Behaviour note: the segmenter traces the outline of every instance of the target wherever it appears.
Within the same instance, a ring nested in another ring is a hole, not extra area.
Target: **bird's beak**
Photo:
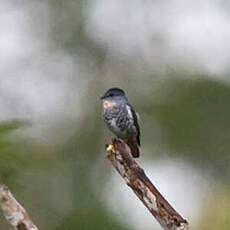
[[[101,96],[100,98],[101,100],[105,99],[105,96]]]

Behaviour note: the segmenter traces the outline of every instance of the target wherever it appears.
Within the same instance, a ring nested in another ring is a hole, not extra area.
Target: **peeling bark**
[[[25,209],[19,204],[10,191],[5,185],[1,185],[0,188],[0,206],[2,210],[5,217],[10,224],[17,230],[38,230],[38,229],[34,224],[28,215]]]
[[[127,184],[134,192],[157,220],[164,230],[188,230],[188,222],[179,215],[175,210],[161,194],[148,178],[145,174],[143,169],[138,165],[132,156],[129,148],[122,140],[118,139],[114,139],[111,145],[106,148],[109,153],[107,157],[108,157],[112,164],[123,178]]]

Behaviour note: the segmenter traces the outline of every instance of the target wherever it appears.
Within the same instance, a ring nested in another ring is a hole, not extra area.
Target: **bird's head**
[[[100,98],[102,99],[126,99],[126,97],[125,93],[122,89],[118,88],[112,88],[108,90],[107,90],[105,94]]]

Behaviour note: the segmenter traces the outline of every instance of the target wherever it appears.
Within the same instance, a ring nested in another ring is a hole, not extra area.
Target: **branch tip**
[[[114,152],[115,150],[113,144],[110,144],[106,146],[107,153],[108,152]]]

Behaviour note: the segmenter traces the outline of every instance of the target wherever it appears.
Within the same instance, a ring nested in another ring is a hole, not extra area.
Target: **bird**
[[[111,88],[106,91],[104,95],[101,97],[102,101],[102,111],[103,119],[107,125],[110,130],[119,138],[123,140],[129,147],[131,151],[132,156],[135,158],[139,157],[140,153],[140,128],[138,122],[138,115],[135,111],[133,107],[129,102],[124,91],[119,88]]]

